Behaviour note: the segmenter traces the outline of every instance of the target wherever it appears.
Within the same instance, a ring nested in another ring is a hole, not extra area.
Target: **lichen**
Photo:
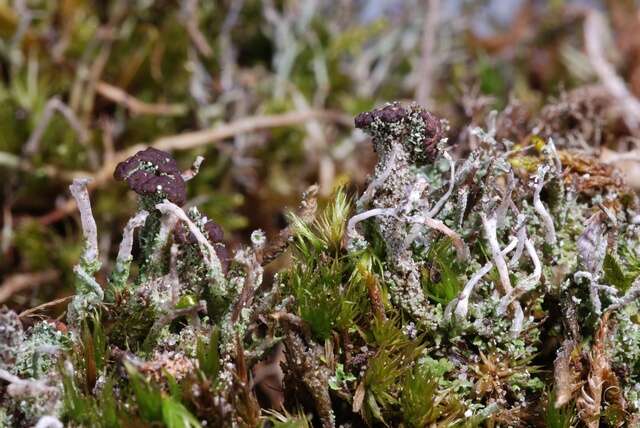
[[[140,209],[125,226],[119,250],[104,291],[99,283],[98,238],[84,181],[74,183],[86,244],[76,270],[76,294],[68,308],[69,333],[45,321],[24,330],[16,313],[0,312],[0,369],[9,394],[0,396],[0,419],[26,427],[42,416],[58,417],[71,425],[121,426],[130,423],[175,426],[248,426],[285,421],[329,427],[367,424],[373,426],[527,426],[540,418],[582,422],[587,426],[633,424],[640,412],[640,308],[640,231],[637,198],[621,183],[600,177],[611,170],[550,140],[532,134],[532,147],[518,147],[497,136],[493,114],[486,129],[472,127],[469,134],[477,143],[472,151],[459,157],[448,143],[446,122],[415,104],[392,103],[357,116],[356,125],[370,135],[378,160],[365,191],[353,197],[340,187],[317,212],[316,189],[312,187],[278,238],[253,230],[243,246],[228,249],[222,228],[195,206],[184,211],[176,196],[186,195],[186,182],[169,153],[141,151],[116,171],[140,195]],[[288,263],[280,265],[272,277],[270,263],[288,249]],[[149,188],[148,181],[169,180],[177,188]],[[589,170],[600,178],[586,181]]]

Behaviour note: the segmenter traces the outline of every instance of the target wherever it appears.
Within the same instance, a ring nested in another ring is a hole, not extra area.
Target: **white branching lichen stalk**
[[[469,301],[474,289],[480,280],[494,267],[494,262],[488,262],[471,277],[464,287],[462,291],[450,304],[451,310],[448,307],[445,314],[449,314],[453,311],[458,318],[465,318],[468,312]],[[517,243],[517,239],[512,239],[510,243],[502,250],[502,256],[506,255],[516,247]]]
[[[199,172],[201,166],[205,158],[201,156],[197,156],[192,165],[190,169],[182,173],[182,178],[185,182],[188,181],[192,180]]]
[[[542,265],[534,245],[530,239],[525,239],[525,246],[528,254],[534,266],[534,270],[531,275],[525,278],[514,288],[503,297],[499,306],[498,313],[504,313],[509,305],[516,299],[523,295],[523,294],[532,290],[535,286],[539,284],[542,274]]]
[[[207,239],[202,232],[193,222],[181,208],[169,201],[165,201],[156,205],[156,207],[161,213],[174,216],[185,223],[189,230],[194,236],[209,269],[209,274],[212,280],[216,283],[218,287],[224,287],[225,279],[222,270],[222,265],[212,245]]]
[[[495,215],[488,217],[483,213],[480,213],[481,218],[486,238],[488,242],[494,264],[498,271],[500,279],[501,289],[503,295],[511,292],[512,288],[506,261],[503,255],[497,239],[497,233],[496,229],[497,225],[497,219]]]
[[[556,245],[556,234],[553,219],[540,199],[540,194],[544,185],[544,181],[548,168],[547,164],[542,166],[538,168],[538,172],[534,178],[534,187],[533,202],[536,213],[540,216],[545,227],[545,238],[550,245]]]

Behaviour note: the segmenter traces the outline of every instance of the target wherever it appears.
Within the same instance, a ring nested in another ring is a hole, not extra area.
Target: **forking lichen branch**
[[[214,248],[201,231],[193,222],[181,208],[166,199],[165,201],[156,205],[156,207],[161,213],[174,216],[184,222],[197,241],[203,256],[209,269],[209,274],[212,280],[216,283],[218,287],[223,287],[226,283],[223,272],[222,265],[218,257]]]
[[[494,266],[493,262],[489,261],[479,270],[473,275],[465,285],[462,292],[450,303],[445,312],[445,319],[449,319],[452,312],[459,318],[465,318],[468,312],[469,301],[474,289],[478,283]],[[508,245],[501,252],[503,256],[507,254],[515,248],[517,244],[517,239],[512,239]]]
[[[545,238],[550,245],[555,245],[557,240],[553,219],[540,199],[540,194],[544,185],[544,178],[549,169],[548,165],[543,165],[538,168],[537,173],[533,181],[534,189],[533,200],[536,213],[540,216],[545,226]]]

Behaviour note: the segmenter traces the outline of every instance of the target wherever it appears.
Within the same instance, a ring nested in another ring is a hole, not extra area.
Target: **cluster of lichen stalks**
[[[108,284],[103,288],[93,276],[99,269],[98,238],[84,181],[78,180],[70,187],[80,210],[86,246],[76,272],[76,294],[67,310],[68,331],[43,321],[24,331],[15,313],[4,310],[0,326],[0,425],[15,426],[110,426],[346,426],[377,425],[416,427],[479,426],[636,426],[640,421],[640,279],[640,230],[636,196],[617,180],[601,177],[615,172],[593,160],[531,135],[529,146],[496,140],[494,130],[472,129],[477,147],[457,162],[447,153],[446,123],[416,105],[389,104],[356,117],[356,126],[370,134],[379,159],[367,189],[353,203],[340,188],[326,207],[316,214],[315,192],[310,188],[287,230],[269,240],[258,230],[251,235],[251,245],[228,254],[220,228],[194,208],[183,210],[187,180],[197,173],[201,158],[184,174],[168,154],[148,148],[121,164],[114,174],[140,195],[140,211],[128,222]],[[271,284],[263,283],[263,268],[289,246],[292,256],[290,267],[276,274]],[[136,228],[140,245],[137,257],[131,256]]]

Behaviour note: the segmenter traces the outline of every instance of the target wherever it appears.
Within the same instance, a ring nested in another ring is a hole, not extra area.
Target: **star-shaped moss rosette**
[[[126,181],[132,190],[142,196],[147,196],[159,194],[163,195],[172,202],[178,205],[184,204],[186,197],[186,185],[176,161],[169,153],[150,147],[137,153],[131,157],[117,165],[114,174],[114,178],[119,181]]]

